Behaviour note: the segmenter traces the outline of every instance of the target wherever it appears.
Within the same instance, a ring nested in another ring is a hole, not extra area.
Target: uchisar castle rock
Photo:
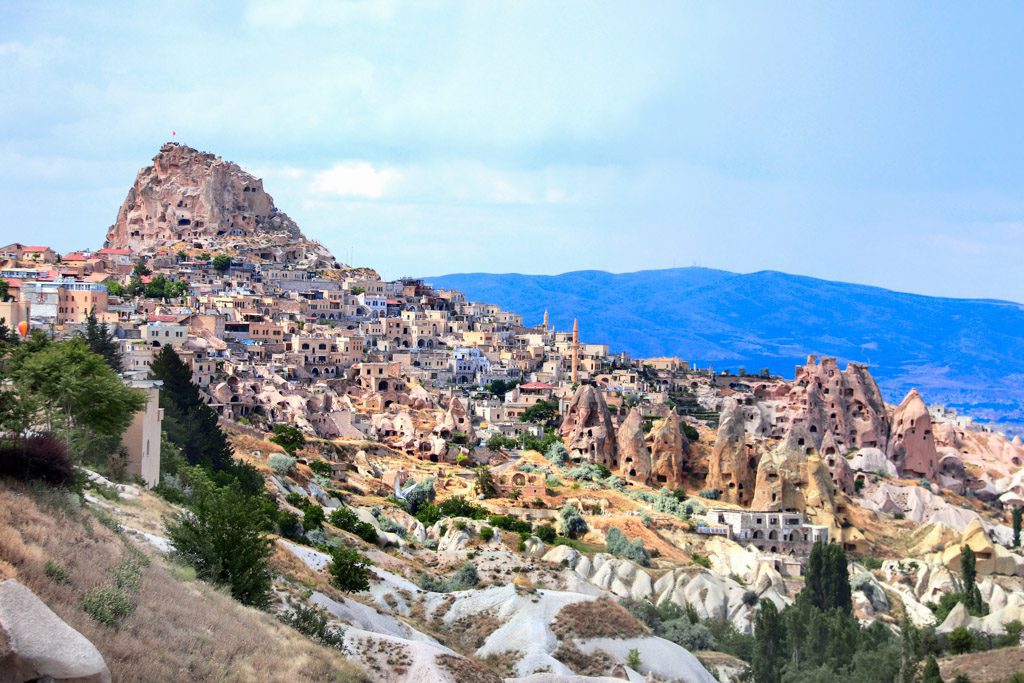
[[[373,269],[341,263],[276,207],[261,180],[214,155],[169,142],[135,180],[101,249],[64,254],[16,242],[0,251],[0,270],[12,297],[0,315],[58,335],[77,334],[91,309],[116,332],[126,376],[145,377],[156,354],[169,344],[192,371],[192,380],[231,438],[235,457],[259,468],[277,504],[299,516],[345,508],[374,533],[355,536],[329,521],[297,540],[274,536],[276,608],[315,603],[344,634],[343,654],[376,681],[583,680],[584,675],[709,682],[742,675],[750,662],[695,641],[673,639],[617,604],[676,605],[694,619],[728,624],[738,634],[751,634],[760,604],[793,604],[814,542],[838,544],[849,556],[854,616],[896,630],[905,621],[945,636],[960,628],[995,638],[1024,617],[1024,559],[1012,546],[1011,511],[1024,503],[1024,446],[963,416],[929,404],[916,391],[887,403],[867,367],[813,356],[789,378],[714,374],[675,358],[637,359],[579,338],[600,321],[581,320],[572,332],[547,325],[414,279],[383,281]],[[342,595],[325,582],[326,548],[336,537],[357,546],[374,564],[370,588]],[[169,506],[144,487],[130,487],[134,503],[100,502],[149,554],[169,550],[160,525],[136,506]],[[930,609],[944,594],[961,591],[963,548],[972,548],[985,614]],[[289,462],[273,430],[292,425],[306,437]],[[459,497],[484,511],[445,516],[443,503]],[[408,500],[425,488],[441,510],[425,514]],[[445,582],[470,575],[462,590],[444,589]],[[161,478],[156,470],[137,473],[152,486]]]

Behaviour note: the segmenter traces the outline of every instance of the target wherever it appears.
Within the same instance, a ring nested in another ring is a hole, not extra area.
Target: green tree
[[[919,633],[907,616],[904,615],[901,625],[901,652],[900,679],[901,683],[915,683],[919,659]]]
[[[544,425],[551,425],[559,414],[558,409],[558,402],[541,400],[536,403],[525,410],[519,418],[520,422],[529,422]]]
[[[217,254],[212,260],[212,265],[214,269],[223,274],[229,270],[231,265],[231,257],[226,254]]]
[[[192,474],[193,499],[191,509],[176,515],[167,524],[168,535],[177,556],[195,568],[198,576],[208,581],[229,586],[233,596],[244,604],[265,608],[270,602],[272,578],[267,562],[272,552],[270,539],[264,534],[265,516],[258,497],[244,494],[237,484],[223,487],[216,487],[204,476]]]
[[[975,615],[982,615],[986,610],[980,591],[976,583],[976,555],[969,545],[963,545],[961,550],[962,593],[964,604],[970,614]]]
[[[487,467],[481,467],[477,473],[475,489],[477,493],[485,498],[490,498],[496,496],[498,492],[491,473]]]
[[[561,509],[559,513],[560,521],[559,530],[561,534],[569,538],[576,539],[588,532],[588,525],[576,507],[572,504],[566,503]]]
[[[938,663],[934,655],[929,655],[924,668],[922,678],[922,683],[943,683]]]
[[[958,627],[950,633],[948,639],[950,651],[954,654],[961,654],[969,652],[974,648],[974,638],[971,632],[967,629],[963,627]]]
[[[90,351],[84,340],[77,338],[62,342],[45,344],[33,353],[30,343],[19,346],[27,352],[18,358],[13,373],[17,393],[38,409],[37,419],[50,431],[63,430],[65,440],[70,442],[73,429],[82,428],[102,436],[119,437],[131,423],[134,414],[145,407],[145,398],[143,394],[126,386],[100,356]]]
[[[332,562],[329,568],[332,584],[341,590],[348,592],[361,592],[369,589],[370,561],[360,553],[349,547],[342,546],[332,550]]]
[[[0,278],[0,302],[8,301],[9,296],[9,284],[5,279]]]
[[[757,683],[780,683],[782,666],[785,659],[783,643],[784,634],[782,621],[775,605],[771,600],[762,600],[755,619],[754,629],[755,643],[751,666],[753,680]]]
[[[286,450],[289,454],[294,455],[296,451],[302,448],[306,445],[306,440],[303,432],[293,425],[289,424],[278,424],[274,426],[274,436],[269,440],[279,445]]]
[[[151,270],[146,264],[145,260],[140,258],[135,264],[133,268],[132,274],[135,276],[148,276],[152,274]]]
[[[115,372],[120,374],[123,370],[120,353],[116,339],[109,329],[106,322],[98,323],[95,313],[95,308],[89,310],[86,320],[85,340],[91,351],[103,357],[105,361]]]
[[[153,378],[163,382],[160,394],[160,406],[165,409],[164,427],[171,442],[176,444],[190,464],[202,466],[213,471],[225,471],[233,466],[233,451],[224,433],[220,428],[216,414],[201,398],[198,389],[191,379],[191,371],[170,345],[165,345],[154,358],[150,367]]]
[[[839,544],[816,543],[812,548],[807,566],[805,586],[800,595],[800,599],[807,600],[818,609],[824,611],[837,607],[847,613],[852,613],[852,597],[849,582],[847,557]]]
[[[1012,511],[1013,547],[1020,547],[1020,542],[1022,523],[1022,517],[1024,517],[1024,507],[1016,506]]]

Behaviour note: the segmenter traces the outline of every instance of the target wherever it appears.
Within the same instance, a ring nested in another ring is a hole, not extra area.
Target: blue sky
[[[0,2],[0,240],[42,242],[64,249],[98,245],[135,175],[175,129],[178,140],[219,154],[262,176],[277,205],[334,252],[392,277],[470,271],[552,273],[589,268],[622,271],[698,264],[743,272],[770,269],[938,295],[1024,299],[1024,49],[1024,3],[955,3],[411,2],[106,3]]]

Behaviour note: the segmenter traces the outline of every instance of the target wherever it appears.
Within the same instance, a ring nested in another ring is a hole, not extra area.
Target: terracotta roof
[[[30,252],[43,252],[51,249],[50,247],[44,246],[24,246],[21,251]]]
[[[147,316],[147,322],[158,322],[171,323],[176,322],[183,316],[167,315],[161,315],[151,314]]]
[[[72,252],[62,257],[62,260],[66,262],[69,261],[83,261],[87,259],[84,254],[80,252]]]
[[[550,390],[555,388],[554,386],[541,382],[531,382],[520,385],[520,389],[533,390]]]
[[[96,253],[104,254],[127,255],[131,255],[131,250],[127,249],[119,249],[105,248],[97,251]]]

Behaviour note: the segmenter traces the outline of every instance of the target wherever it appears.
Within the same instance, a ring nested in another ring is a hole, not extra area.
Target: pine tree
[[[785,656],[783,646],[785,634],[783,624],[775,605],[771,600],[762,600],[755,619],[755,641],[751,667],[754,681],[758,683],[779,683],[781,679],[781,671]]]
[[[218,423],[216,413],[202,400],[197,386],[192,383],[191,372],[171,346],[164,346],[151,363],[151,372],[153,377],[163,382],[160,394],[160,403],[165,412],[164,427],[170,441],[178,446],[190,464],[202,466],[212,471],[225,471],[233,466],[233,451]]]
[[[915,683],[919,659],[918,652],[918,631],[904,614],[901,626],[901,652],[900,683]]]
[[[922,683],[943,683],[938,663],[934,655],[929,655],[923,672]]]
[[[124,372],[117,342],[106,323],[98,324],[94,308],[89,311],[86,320],[86,327],[85,340],[91,350],[104,358],[105,362],[117,373]]]
[[[852,597],[849,582],[847,558],[842,548],[836,544],[816,543],[812,549],[807,566],[805,586],[799,597],[823,612],[837,607],[847,614],[852,613]]]
[[[1012,546],[1014,547],[1020,547],[1020,542],[1022,523],[1022,517],[1024,517],[1024,508],[1017,506],[1012,510],[1013,539]]]

